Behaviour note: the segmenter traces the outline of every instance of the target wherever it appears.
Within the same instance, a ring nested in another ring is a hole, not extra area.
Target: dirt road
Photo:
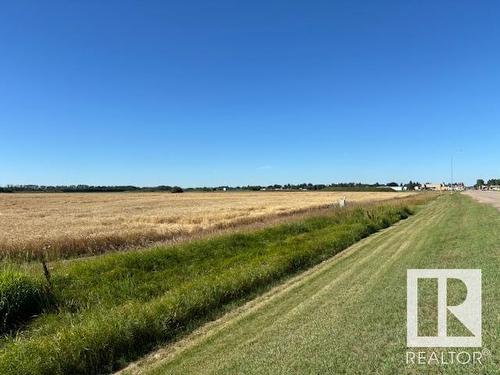
[[[481,191],[472,190],[465,192],[465,194],[470,196],[477,200],[478,201],[483,203],[487,203],[492,205],[500,210],[500,191]]]

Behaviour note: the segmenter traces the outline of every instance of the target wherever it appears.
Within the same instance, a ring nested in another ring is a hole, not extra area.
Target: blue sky
[[[500,3],[496,1],[393,1],[48,1],[14,1],[3,3],[0,15],[0,185],[32,183],[45,184],[223,185],[350,181],[379,182],[416,180],[441,182],[449,180],[451,154],[455,155],[455,178],[471,184],[477,178],[500,178]]]

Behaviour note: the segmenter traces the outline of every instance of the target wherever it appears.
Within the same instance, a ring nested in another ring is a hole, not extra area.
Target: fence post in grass
[[[53,291],[52,281],[51,280],[51,276],[47,263],[46,258],[47,260],[47,254],[46,254],[41,258],[41,262],[43,270],[44,276],[47,282],[47,289],[48,295],[51,301],[54,305],[59,312],[59,307],[56,301],[55,295]]]
[[[44,273],[45,278],[47,282],[49,291],[52,293],[52,287],[50,271],[49,270],[46,262],[45,259],[42,259],[41,261]]]

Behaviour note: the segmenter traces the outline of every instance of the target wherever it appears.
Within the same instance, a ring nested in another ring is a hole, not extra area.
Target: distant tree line
[[[500,185],[500,179],[490,179],[487,181],[487,185],[489,186],[494,185]]]
[[[421,186],[422,185],[418,182],[415,182],[410,180],[405,186],[407,190],[412,191],[417,189],[415,188],[420,188]]]
[[[389,186],[401,186],[396,183],[382,184],[377,183],[373,184],[350,182],[346,183],[318,184],[307,183],[295,184],[254,185],[236,186],[198,187],[182,188],[178,186],[163,185],[152,187],[139,187],[131,185],[105,186],[79,185],[59,185],[55,186],[43,185],[8,185],[4,187],[0,187],[0,193],[31,192],[45,192],[50,193],[62,192],[66,193],[87,192],[163,192],[181,193],[187,191],[203,191],[207,192],[214,191],[261,191],[265,190],[278,191],[283,190],[298,191],[302,190],[315,191],[393,191]]]
[[[121,192],[144,191],[159,191],[182,192],[182,188],[175,186],[168,186],[144,187],[138,187],[130,185],[106,186],[76,185],[59,185],[55,186],[37,185],[8,185],[4,187],[0,187],[0,192],[14,193],[15,192],[63,192],[67,193],[76,192]]]
[[[477,179],[476,184],[475,186],[478,187],[485,186],[485,185],[489,186],[496,185],[500,185],[500,179],[489,179],[486,183],[484,179]]]

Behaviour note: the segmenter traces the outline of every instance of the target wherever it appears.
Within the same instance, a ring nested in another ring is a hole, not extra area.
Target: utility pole
[[[455,154],[458,154],[463,152],[463,149],[458,149],[451,153],[451,166],[450,164],[451,170],[451,191],[454,192],[454,158]]]
[[[451,156],[451,188],[452,194],[454,190],[453,181],[453,153]]]

